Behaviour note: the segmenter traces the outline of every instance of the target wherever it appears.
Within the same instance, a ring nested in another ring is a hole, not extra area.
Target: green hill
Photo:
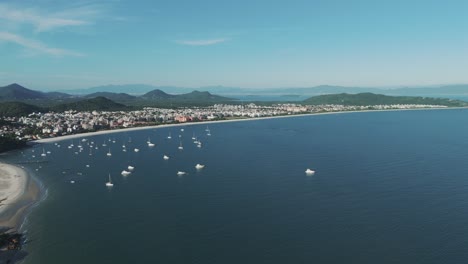
[[[28,104],[21,102],[4,102],[0,103],[0,116],[6,116],[10,117],[15,116],[25,116],[34,112],[46,112],[47,110],[41,107],[36,106]]]
[[[110,100],[115,101],[123,102],[133,100],[137,97],[125,93],[121,93],[103,92],[98,92],[90,94],[89,94],[83,97],[88,98],[104,97]]]
[[[58,112],[61,112],[69,110],[86,111],[110,111],[129,110],[127,106],[123,105],[124,104],[117,103],[104,97],[97,97],[95,98],[82,100],[74,102],[61,104],[51,107],[51,110]]]
[[[350,106],[353,105],[357,106],[374,105],[406,104],[421,104],[430,105],[453,106],[451,107],[460,106],[468,106],[468,102],[443,98],[420,97],[406,96],[392,96],[370,93],[349,94],[345,93],[339,94],[332,94],[316,96],[307,99],[302,102],[305,104],[314,105],[329,104],[346,105]]]
[[[1,87],[0,88],[0,98],[3,100],[16,100],[37,99],[41,99],[46,98],[45,94],[41,92],[28,89],[18,84],[14,83],[9,85]]]

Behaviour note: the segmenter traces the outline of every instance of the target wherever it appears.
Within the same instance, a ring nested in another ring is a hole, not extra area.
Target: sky
[[[203,87],[217,85],[248,88],[305,87],[320,85],[331,85],[377,87],[419,86],[468,83],[468,1],[394,0],[324,0],[290,1],[262,0],[199,0],[137,1],[120,0],[82,1],[34,0],[8,1],[0,0],[0,86],[16,82],[31,89],[50,90],[85,88],[110,84],[147,84],[161,86]]]

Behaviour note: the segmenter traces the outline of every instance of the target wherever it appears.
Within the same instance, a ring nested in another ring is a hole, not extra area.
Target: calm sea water
[[[431,111],[379,112],[313,116],[219,124],[210,124],[211,136],[205,134],[206,125],[186,126],[184,133],[177,128],[156,129],[92,137],[82,143],[84,150],[75,154],[79,140],[74,140],[74,149],[67,149],[72,140],[44,146],[51,154],[45,159],[50,162],[30,166],[48,189],[48,197],[34,209],[24,227],[28,232],[30,240],[26,247],[30,254],[23,263],[214,263],[464,263],[468,258],[468,110],[436,110]],[[21,154],[10,156],[11,161],[26,160],[33,154],[30,148]],[[129,165],[135,166],[134,173],[124,178],[119,173]],[[194,132],[203,143],[203,148],[197,148],[191,138]],[[111,190],[104,186],[110,172],[115,185]],[[97,142],[99,149],[89,152],[89,141]],[[304,172],[306,168],[316,169],[316,175],[306,176]],[[149,149],[146,144],[148,136],[157,146]],[[200,172],[194,168],[196,163],[207,165]],[[103,141],[111,148],[112,156],[106,157],[109,147],[102,147]],[[36,156],[40,156],[42,146],[34,146]],[[179,133],[184,147],[184,151],[179,151]],[[176,176],[178,170],[188,172],[183,176]],[[121,151],[124,142],[129,152]],[[170,160],[163,160],[163,154],[170,156]],[[141,150],[137,153],[131,150],[136,147]],[[166,139],[170,131],[173,139]]]

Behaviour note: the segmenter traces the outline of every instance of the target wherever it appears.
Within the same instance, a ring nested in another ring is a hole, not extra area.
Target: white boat
[[[148,147],[153,147],[156,145],[153,143],[149,142],[148,145]]]
[[[43,149],[43,154],[42,152],[41,156],[44,157],[47,155],[44,148]]]
[[[148,136],[147,144],[151,143],[150,138]]]
[[[129,171],[123,170],[121,173],[122,176],[127,176],[131,174],[131,172]]]
[[[195,133],[193,133],[192,140],[196,140]]]
[[[51,151],[48,151],[45,153],[50,154],[51,154]]]
[[[187,172],[179,171],[178,170],[177,175],[182,176],[180,175],[185,175],[186,173]]]
[[[113,182],[112,184],[110,173],[109,176],[109,182],[106,183],[106,186],[109,187],[113,187]]]
[[[109,150],[109,152],[105,155],[109,156],[112,156],[110,149]]]
[[[182,132],[184,132],[184,129],[182,128],[179,130]]]
[[[202,147],[202,143],[200,142],[198,142],[197,145],[198,148],[201,148]]]
[[[206,127],[205,131],[208,132],[210,131],[207,125],[207,129]]]
[[[71,180],[70,183],[74,184],[76,182],[73,180]]]
[[[136,148],[135,147],[134,152],[139,152],[139,150],[140,149]]]
[[[169,139],[173,138],[171,137],[171,133],[169,131],[169,135],[166,137]]]
[[[195,168],[198,169],[202,169],[206,166],[201,164],[200,164],[196,164]]]
[[[89,166],[91,165],[86,165],[87,168],[91,167]]]
[[[129,171],[133,171],[135,167],[129,165],[128,167],[127,167]]]
[[[179,150],[183,150],[182,142],[180,142],[180,144],[178,148]]]
[[[164,155],[163,158],[165,160],[169,160],[169,157],[166,155]]]
[[[315,174],[315,171],[308,168],[308,170],[307,168],[305,172],[307,175],[311,175]]]

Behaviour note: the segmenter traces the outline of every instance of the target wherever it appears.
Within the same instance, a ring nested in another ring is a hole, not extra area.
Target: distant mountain
[[[192,91],[192,92],[185,94],[176,95],[176,98],[179,100],[201,101],[228,101],[233,100],[233,99],[217,95],[214,95],[209,92],[205,91],[204,92],[196,91]]]
[[[389,96],[380,94],[368,93],[350,94],[343,93],[339,94],[332,94],[315,96],[307,99],[302,102],[313,105],[328,104],[351,105],[361,106],[370,105],[379,105],[402,104],[420,104],[433,105],[456,106],[467,106],[468,104],[467,102],[443,98],[418,97],[406,96]]]
[[[37,99],[42,99],[48,97],[43,93],[41,92],[28,89],[18,84],[14,83],[9,85],[1,87],[0,88],[0,98],[3,100],[16,100]]]
[[[174,98],[177,96],[169,94],[159,89],[155,89],[139,97],[144,99],[161,100]]]
[[[103,92],[97,92],[95,93],[89,94],[84,96],[84,98],[89,98],[104,97],[110,100],[115,101],[120,101],[120,102],[124,101],[128,101],[136,99],[136,96],[134,96],[124,93]]]
[[[80,95],[90,94],[100,92],[123,93],[134,95],[141,95],[156,89],[163,90],[170,93],[185,93],[194,90],[189,88],[176,87],[172,86],[156,86],[141,84],[128,84],[124,85],[110,85],[100,86],[83,89],[61,90],[58,92],[63,92],[71,94]]]
[[[95,98],[82,100],[74,102],[61,104],[51,107],[51,110],[58,112],[61,112],[69,110],[86,111],[109,111],[128,110],[128,107],[122,104],[115,102],[104,97],[97,97]]]
[[[46,112],[47,110],[41,107],[36,106],[28,104],[21,102],[3,102],[1,103],[0,104],[0,116],[5,116],[9,117],[18,116],[25,116],[30,114],[34,112]]]

